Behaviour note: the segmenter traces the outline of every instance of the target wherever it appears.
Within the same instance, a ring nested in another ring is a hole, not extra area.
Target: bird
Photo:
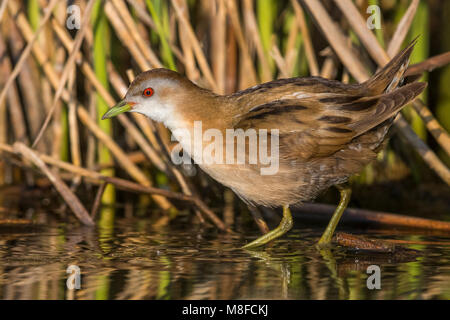
[[[227,95],[221,95],[199,86],[177,72],[162,68],[152,69],[139,74],[130,85],[124,99],[105,113],[102,119],[108,119],[124,112],[134,112],[142,114],[157,122],[163,123],[172,133],[183,132],[178,139],[183,147],[193,153],[191,149],[196,123],[201,123],[203,130],[213,130],[226,136],[228,130],[239,130],[256,133],[258,137],[264,136],[266,144],[277,145],[277,171],[272,174],[262,174],[262,169],[268,165],[259,158],[255,163],[230,161],[219,163],[204,161],[199,164],[200,168],[223,185],[231,189],[250,206],[283,207],[283,215],[277,227],[242,247],[251,250],[257,249],[287,233],[294,226],[290,208],[315,199],[320,193],[334,185],[340,192],[340,202],[317,244],[322,247],[330,246],[337,225],[351,197],[351,189],[347,182],[351,176],[358,173],[375,158],[386,142],[389,129],[400,110],[415,99],[426,87],[428,83],[409,80],[404,75],[409,63],[409,59],[417,40],[414,40],[364,83],[348,84],[319,77],[299,77],[279,79],[261,84]],[[245,143],[246,149],[238,149],[232,160],[239,156],[239,150],[249,156],[251,142],[249,138]],[[195,161],[195,154],[189,154]],[[220,142],[223,146],[229,142]]]

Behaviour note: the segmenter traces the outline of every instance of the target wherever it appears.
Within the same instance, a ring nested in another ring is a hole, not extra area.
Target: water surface
[[[257,236],[256,231],[243,237],[239,234],[229,235],[198,227],[187,228],[181,223],[172,223],[166,227],[155,229],[147,219],[133,219],[118,220],[114,229],[88,228],[64,224],[29,226],[0,226],[0,299],[450,299],[450,241],[443,235],[426,235],[410,231],[388,230],[365,231],[365,235],[379,239],[396,239],[408,242],[405,246],[419,251],[417,255],[405,256],[356,252],[340,247],[320,252],[314,245],[323,229],[298,225],[272,247],[260,252],[250,252],[236,249]],[[66,270],[71,265],[78,265],[81,271],[81,290],[68,290],[66,284],[67,277]],[[369,265],[379,265],[381,272],[381,290],[368,290],[366,283],[368,275],[366,271]],[[359,230],[348,229],[354,234]]]

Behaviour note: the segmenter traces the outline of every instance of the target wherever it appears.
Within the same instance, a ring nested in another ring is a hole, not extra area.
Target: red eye
[[[146,97],[150,97],[152,96],[154,92],[152,88],[148,87],[150,88],[146,88],[143,92],[143,95]]]

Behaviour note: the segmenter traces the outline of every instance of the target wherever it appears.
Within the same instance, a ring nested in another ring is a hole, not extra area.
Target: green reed
[[[108,89],[109,87],[106,63],[110,55],[110,33],[106,15],[102,9],[102,4],[100,1],[95,3],[92,14],[93,27],[94,31],[93,55],[94,63],[94,70],[96,75],[104,87]],[[97,93],[97,114],[98,124],[101,129],[112,137],[112,121],[101,121],[102,115],[110,108],[101,96]],[[98,143],[98,164],[107,164],[111,163],[113,159],[108,149],[103,144]],[[103,208],[100,212],[100,225],[106,227],[113,224],[114,216],[114,211],[110,208]],[[110,183],[105,189],[102,199],[103,204],[109,205],[115,203],[115,189]],[[103,169],[100,174],[107,176],[114,176],[114,169]]]
[[[168,4],[166,1],[156,0],[146,0],[147,7],[155,24],[157,34],[160,41],[161,47],[161,54],[164,65],[168,68],[172,70],[176,70],[176,67],[172,51],[169,45],[169,23]]]

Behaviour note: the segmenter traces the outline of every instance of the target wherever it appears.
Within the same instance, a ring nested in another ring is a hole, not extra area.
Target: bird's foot
[[[253,250],[264,245],[273,240],[283,235],[291,229],[293,225],[292,215],[288,206],[284,206],[283,209],[283,217],[278,227],[257,239],[243,246],[242,249]]]

